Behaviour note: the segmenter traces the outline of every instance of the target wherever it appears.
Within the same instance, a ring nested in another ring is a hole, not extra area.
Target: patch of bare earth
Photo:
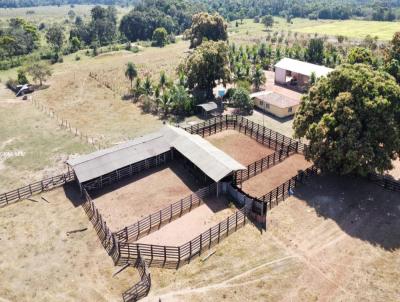
[[[226,130],[205,138],[209,141],[209,142],[229,155],[233,158],[238,161],[244,165],[248,165],[275,152],[275,151],[257,142],[253,139],[235,130]]]
[[[253,196],[259,197],[264,195],[297,174],[300,170],[304,170],[312,166],[312,163],[305,160],[304,156],[299,154],[295,154],[287,158],[282,162],[268,169],[244,182],[243,181],[242,187],[243,191]]]
[[[261,235],[253,226],[249,225],[233,234],[216,247],[216,253],[204,262],[199,258],[177,271],[169,270],[151,269],[153,285],[150,294],[144,301],[245,301],[399,301],[400,229],[400,202],[399,193],[386,191],[367,181],[354,178],[332,176],[312,177],[308,184],[297,188],[294,195],[268,213],[268,230]]]
[[[138,281],[137,271],[131,267],[115,277],[111,276],[116,270],[111,259],[107,254],[99,241],[95,232],[84,211],[81,207],[75,207],[68,198],[63,188],[59,188],[44,194],[31,197],[38,202],[26,200],[0,209],[0,274],[1,278],[0,287],[0,300],[11,301],[116,301],[123,300],[121,294]],[[79,193],[68,188],[68,195],[78,200]],[[66,232],[87,227],[87,230],[67,236]],[[48,202],[44,201],[42,195]]]
[[[136,222],[136,221],[168,206],[172,203],[176,202],[198,190],[201,186],[195,182],[195,179],[184,168],[181,163],[174,161],[166,165],[143,172],[133,178],[108,187],[94,196],[94,201],[96,206],[112,231],[117,231]]]
[[[234,213],[234,209],[228,207],[228,199],[224,196],[218,197],[211,197],[206,199],[205,203],[178,219],[166,225],[158,231],[140,239],[138,242],[143,243],[156,245],[179,246],[188,242]]]

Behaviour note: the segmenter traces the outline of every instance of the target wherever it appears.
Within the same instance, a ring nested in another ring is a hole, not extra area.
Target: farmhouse
[[[323,66],[288,58],[284,58],[275,64],[275,84],[285,85],[289,86],[289,87],[303,91],[308,87],[310,80],[311,75],[314,73],[317,79],[318,77],[325,76],[330,73],[333,69]]]
[[[90,189],[101,188],[105,185],[113,183],[124,177],[148,168],[158,166],[171,160],[175,157],[183,157],[186,162],[189,163],[188,168],[194,172],[201,175],[204,180],[217,183],[223,179],[233,175],[235,171],[247,169],[244,166],[200,136],[191,134],[180,128],[167,125],[159,131],[107,149],[102,150],[67,161],[67,163],[73,170],[80,187],[84,187]]]
[[[259,109],[266,112],[270,113],[280,118],[284,118],[293,115],[296,111],[300,103],[300,99],[291,98],[287,96],[275,92],[269,91],[260,91],[262,92],[257,92],[250,95],[251,98],[254,99],[254,105]]]

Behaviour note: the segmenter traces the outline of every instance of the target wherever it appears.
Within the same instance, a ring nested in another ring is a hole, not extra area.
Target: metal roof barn
[[[197,135],[193,135],[180,128],[170,126],[166,126],[159,131],[107,149],[102,150],[67,161],[67,164],[72,167],[79,182],[82,183],[104,175],[119,169],[141,161],[161,154],[175,148],[208,176],[212,179],[217,182],[234,171],[247,169],[245,167],[201,137]]]
[[[275,68],[278,68],[289,71],[308,76],[310,77],[313,72],[315,73],[316,77],[326,76],[326,75],[332,71],[333,71],[333,69],[323,66],[310,63],[293,59],[289,58],[284,58],[275,64]]]
[[[207,112],[209,112],[217,109],[218,107],[216,103],[214,102],[207,102],[209,103],[205,103],[197,105],[197,106],[202,108]]]

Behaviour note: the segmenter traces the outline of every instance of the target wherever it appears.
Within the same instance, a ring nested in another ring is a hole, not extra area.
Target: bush
[[[228,100],[229,102],[236,91],[236,88],[229,88],[226,92],[225,96],[224,94],[224,99]]]
[[[25,84],[29,83],[26,75],[25,71],[21,69],[19,69],[17,73],[17,80],[18,84],[22,85]]]
[[[250,95],[248,91],[242,88],[237,88],[233,95],[231,99],[232,102],[234,107],[238,109],[241,114],[252,114],[254,106],[254,102],[253,101],[250,97]]]
[[[252,86],[251,82],[250,82],[246,80],[238,80],[236,83],[236,87],[239,88],[243,89],[249,92],[251,91],[251,86]]]
[[[81,60],[81,58],[78,54],[77,56],[76,54],[75,59],[77,61]]]

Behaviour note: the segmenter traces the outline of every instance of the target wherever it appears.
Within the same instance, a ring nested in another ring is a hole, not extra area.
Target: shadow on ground
[[[81,195],[79,187],[77,183],[75,182],[72,182],[65,184],[63,187],[64,192],[67,198],[70,200],[74,207],[77,207],[83,204],[84,201],[82,196]]]
[[[375,246],[379,246],[386,250],[392,251],[400,248],[400,193],[386,190],[367,180],[355,177],[347,177],[330,175],[312,177],[308,184],[300,187],[295,190],[295,197],[305,202],[311,207],[315,208],[318,215],[335,221],[341,229],[351,236],[366,241]]]

